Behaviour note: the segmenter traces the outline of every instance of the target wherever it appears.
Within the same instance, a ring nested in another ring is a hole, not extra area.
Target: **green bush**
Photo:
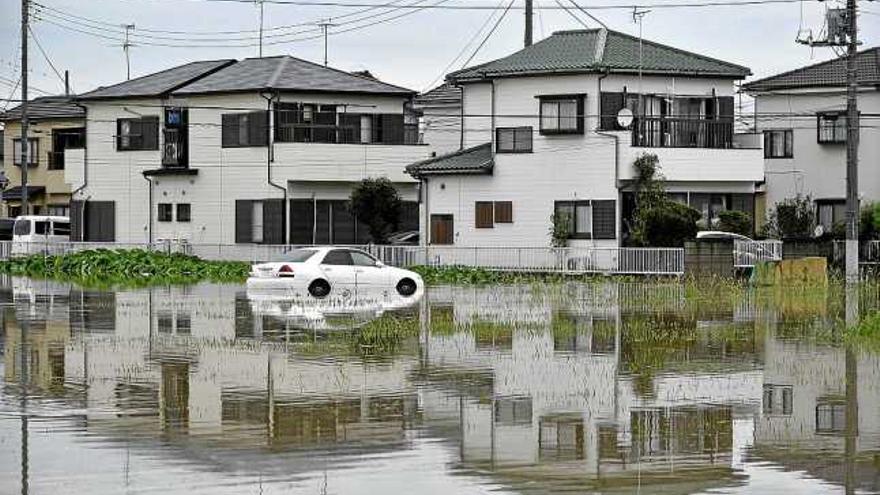
[[[700,212],[683,204],[668,201],[662,204],[643,211],[642,216],[644,224],[643,240],[647,246],[658,247],[682,247],[685,241],[695,238],[698,229],[697,222],[701,216]]]
[[[764,227],[766,236],[782,239],[808,239],[812,237],[815,229],[815,209],[811,197],[798,194],[793,198],[788,198],[776,204],[768,215],[768,220]]]
[[[751,236],[753,232],[753,226],[752,217],[747,213],[741,211],[731,210],[719,212],[719,221],[718,228],[722,231],[735,233],[746,236]]]
[[[398,228],[402,210],[402,201],[397,190],[392,182],[387,177],[365,179],[353,189],[350,198],[350,211],[354,217],[367,226],[373,243],[380,244],[386,243],[388,235]]]

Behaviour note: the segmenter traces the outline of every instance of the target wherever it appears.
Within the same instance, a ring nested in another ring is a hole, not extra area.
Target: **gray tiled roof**
[[[804,67],[747,83],[742,87],[747,91],[760,92],[770,90],[812,87],[845,86],[846,72],[846,58],[838,58]],[[856,58],[857,76],[860,85],[880,85],[880,47],[874,47],[858,53]]]
[[[414,91],[382,82],[370,77],[354,74],[289,56],[270,57],[245,59],[173,92],[181,95],[207,93],[267,90],[294,91],[345,92],[387,94],[412,95]]]
[[[223,60],[199,61],[186,64],[105,87],[101,87],[78,97],[85,100],[94,99],[161,96],[223,67],[234,63],[236,61],[229,59]]]
[[[424,93],[420,94],[414,98],[413,103],[417,106],[446,105],[455,104],[461,104],[461,88],[448,83],[444,83]]]
[[[71,97],[61,96],[42,96],[29,101],[28,110],[28,116],[29,120],[53,119],[83,119],[85,116],[84,110],[71,101]],[[7,111],[0,115],[0,121],[11,121],[20,120],[21,116],[21,106],[19,105]]]
[[[639,69],[639,39],[623,33],[602,29],[559,31],[541,41],[503,58],[452,73],[447,78],[459,81],[513,75],[598,72],[636,73]],[[748,68],[643,39],[642,44],[642,72],[649,74],[663,74],[743,78],[751,73]]]
[[[494,160],[492,152],[492,143],[484,143],[479,145],[411,164],[406,167],[406,172],[415,177],[419,177],[427,175],[465,174],[490,174],[494,166]]]

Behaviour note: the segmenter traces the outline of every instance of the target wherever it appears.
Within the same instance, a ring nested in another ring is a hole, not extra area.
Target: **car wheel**
[[[408,278],[404,278],[397,284],[396,288],[399,294],[403,296],[410,296],[414,294],[417,289],[417,285],[413,280]]]
[[[329,284],[326,280],[320,279],[314,281],[309,285],[308,290],[309,294],[316,298],[321,298],[325,297],[330,293],[331,289]]]

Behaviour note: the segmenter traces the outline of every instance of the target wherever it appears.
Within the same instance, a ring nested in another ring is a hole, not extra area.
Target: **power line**
[[[466,67],[473,59],[477,55],[481,49],[493,34],[513,5],[516,0],[511,0],[506,9],[502,13],[496,21],[491,29],[476,48],[469,58],[462,64],[462,68]]]
[[[564,9],[566,13],[582,26],[585,28],[590,29],[590,26],[586,24],[583,20],[576,16],[570,9],[571,8],[566,7],[562,4],[560,0],[554,0],[558,5]]]
[[[603,28],[608,29],[608,26],[602,21],[596,17],[591,14],[581,6],[573,0],[568,1],[584,14],[586,15],[595,22],[602,26]]]
[[[798,3],[803,0],[721,0],[714,2],[651,3],[619,5],[614,4],[592,5],[588,9],[595,10],[600,9],[627,10],[647,8],[691,8],[721,6],[730,6]],[[283,5],[345,7],[382,7],[390,4],[381,4],[358,2],[347,2],[328,0],[264,0],[268,3]],[[431,8],[447,10],[498,10],[498,7],[490,5],[462,5],[458,4]],[[253,0],[197,0],[201,1],[223,3],[249,3]],[[564,10],[558,6],[545,5],[533,7],[537,10]],[[526,7],[514,5],[513,10],[522,10]]]
[[[68,83],[66,79],[61,74],[55,66],[49,57],[36,36],[34,31],[31,26],[27,26],[33,40],[46,61],[60,81],[61,81],[62,85],[66,87]]]

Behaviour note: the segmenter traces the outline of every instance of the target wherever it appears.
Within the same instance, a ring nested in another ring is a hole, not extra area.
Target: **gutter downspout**
[[[595,134],[613,139],[615,144],[614,183],[618,191],[617,206],[617,211],[616,215],[621,221],[616,222],[616,236],[619,244],[621,240],[622,225],[622,195],[620,191],[619,178],[620,149],[619,136],[597,130]],[[609,71],[607,70],[598,77],[599,111],[599,124],[596,129],[601,129],[602,110],[601,105],[602,83],[603,79],[609,75]]]
[[[74,101],[73,104],[82,109],[84,113],[84,118],[86,131],[85,136],[85,144],[83,148],[83,183],[71,192],[71,200],[79,193],[85,190],[88,184],[88,129],[88,118],[87,107],[79,103]],[[85,207],[89,197],[83,200],[80,217],[80,242],[85,242],[85,227],[84,223],[85,217]]]
[[[460,95],[460,150],[464,149],[465,137],[465,116],[464,112],[465,104],[464,106],[465,93],[463,88],[460,84],[455,84],[455,87],[459,89]]]
[[[491,151],[494,158],[495,152],[495,144],[496,136],[495,138],[496,116],[495,105],[496,95],[494,79],[490,79],[490,133],[491,131],[490,141],[492,145]]]
[[[148,182],[148,244],[153,245],[153,182],[148,176],[144,175],[144,179]]]
[[[267,183],[283,192],[282,222],[283,236],[283,244],[288,244],[289,236],[288,230],[289,226],[287,221],[288,199],[288,192],[286,187],[273,182],[271,165],[274,160],[274,116],[272,110],[272,102],[278,97],[277,93],[271,94],[267,97],[265,93],[260,93],[260,96],[266,100],[267,104],[267,123],[268,121],[267,135]]]

